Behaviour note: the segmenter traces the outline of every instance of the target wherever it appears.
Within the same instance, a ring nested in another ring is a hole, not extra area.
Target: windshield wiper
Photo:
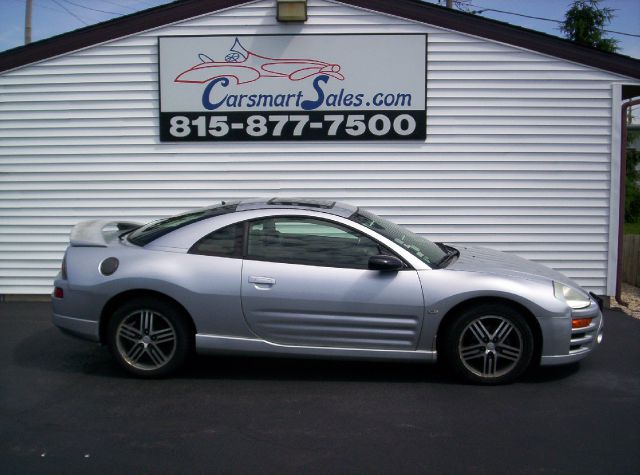
[[[437,243],[438,246],[446,252],[446,255],[439,261],[435,264],[437,268],[442,268],[446,267],[446,265],[451,259],[460,255],[459,250],[441,243]]]

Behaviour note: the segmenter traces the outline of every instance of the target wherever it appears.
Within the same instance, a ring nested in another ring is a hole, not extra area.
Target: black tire
[[[129,301],[117,309],[110,319],[107,330],[107,343],[113,356],[120,366],[133,375],[146,378],[157,378],[166,376],[178,370],[185,362],[193,349],[193,335],[185,313],[169,302],[147,298],[142,298]]]
[[[464,311],[444,330],[442,349],[446,363],[453,372],[467,382],[490,385],[508,383],[513,381],[525,371],[531,362],[534,351],[534,340],[532,331],[524,316],[514,308],[500,304],[482,304]]]

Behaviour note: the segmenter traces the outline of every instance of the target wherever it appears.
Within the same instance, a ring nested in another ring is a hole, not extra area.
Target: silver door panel
[[[245,260],[243,265],[242,288],[242,302],[245,318],[252,331],[265,340],[275,343],[289,345],[324,346],[352,348],[415,349],[420,331],[423,313],[423,298],[419,279],[415,271],[389,272],[324,267]]]

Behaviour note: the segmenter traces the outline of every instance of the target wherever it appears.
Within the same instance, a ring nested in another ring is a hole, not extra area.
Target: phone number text
[[[424,139],[426,135],[425,111],[364,111],[360,113],[331,113],[317,112],[305,114],[293,113],[267,113],[261,114],[236,112],[227,114],[197,113],[161,113],[161,141],[212,141],[223,140],[227,141],[280,140],[411,140]]]

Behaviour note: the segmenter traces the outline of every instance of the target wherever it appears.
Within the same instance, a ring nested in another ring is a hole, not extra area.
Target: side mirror
[[[384,255],[375,255],[370,257],[368,263],[368,267],[370,270],[387,271],[399,271],[405,267],[403,261],[394,256]]]

